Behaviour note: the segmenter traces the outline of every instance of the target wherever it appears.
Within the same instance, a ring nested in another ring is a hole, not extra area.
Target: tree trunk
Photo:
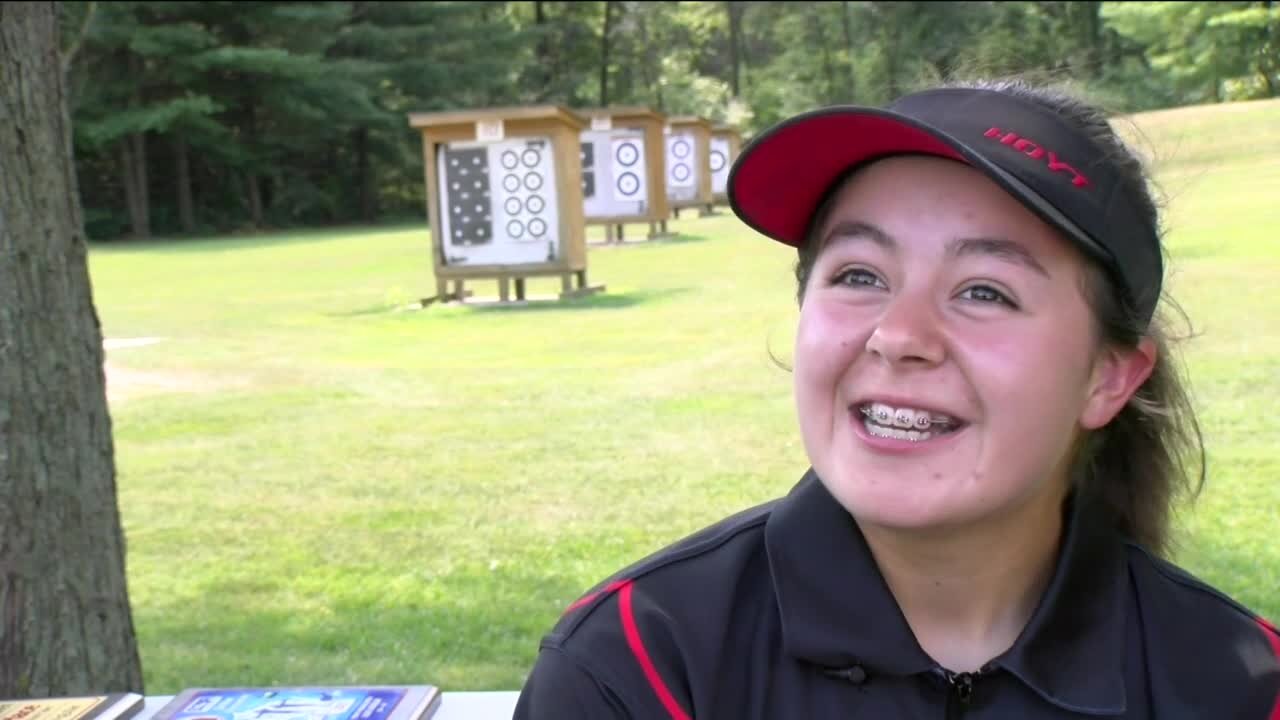
[[[741,38],[743,9],[740,3],[733,0],[729,0],[726,4],[730,38],[730,45],[729,49],[731,70],[731,91],[734,98],[741,98],[741,85],[740,81],[741,69]]]
[[[537,70],[535,74],[536,88],[536,96],[539,102],[546,100],[551,93],[551,87],[553,76],[551,70],[551,56],[550,45],[545,34],[549,31],[545,13],[543,0],[534,0],[535,26],[539,34],[535,49]]]
[[[149,195],[145,133],[128,134],[124,139],[128,151],[126,155],[126,170],[128,180],[134,188],[131,205],[131,216],[134,237],[146,239],[150,237],[149,211]],[[129,52],[128,59],[130,70],[134,77],[141,77],[143,72],[141,57]],[[136,86],[131,100],[134,107],[140,107],[142,103],[140,89]]]
[[[645,13],[656,5],[641,5],[639,9],[640,13],[637,24],[640,30],[640,45],[643,56],[640,63],[641,71],[645,86],[654,96],[656,109],[660,112],[666,112],[667,108],[662,98],[662,68],[658,66],[654,58],[653,47],[649,42],[649,24],[645,19]]]
[[[375,221],[377,213],[372,175],[370,165],[369,140],[369,128],[361,127],[354,130],[354,138],[356,161],[357,183],[360,195],[360,218],[367,223],[371,223]]]
[[[184,234],[193,234],[195,230],[193,200],[189,162],[188,146],[183,138],[175,134],[174,144],[175,166],[177,185],[177,201],[181,229]]]
[[[614,4],[613,0],[607,0],[604,5],[604,17],[602,39],[600,77],[600,107],[607,107],[609,100],[608,86],[609,72],[610,42],[612,9]]]
[[[140,133],[121,138],[120,151],[121,175],[126,197],[133,237],[144,239],[150,237],[149,214],[149,202],[146,167],[146,147],[145,136]]]
[[[127,591],[124,542],[117,502],[111,423],[106,400],[101,329],[92,300],[82,213],[74,168],[66,90],[58,52],[57,5],[49,2],[0,3],[0,104],[0,497],[0,673],[0,697],[49,696],[143,689],[141,668]]]
[[[836,91],[835,72],[823,25],[823,19],[817,14],[823,11],[821,5],[815,5],[809,7],[809,21],[812,40],[821,48],[823,77],[825,82],[825,88],[822,94],[823,103],[830,103]]]
[[[841,7],[842,23],[847,57],[846,80],[846,102],[855,102],[857,88],[854,62],[855,52],[849,4],[847,0],[842,0]]]

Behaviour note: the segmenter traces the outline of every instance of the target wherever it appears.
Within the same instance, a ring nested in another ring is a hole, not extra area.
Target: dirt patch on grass
[[[162,342],[164,338],[106,338],[103,343],[106,353],[104,366],[108,404],[117,404],[140,396],[164,393],[202,393],[247,384],[247,380],[232,380],[207,376],[199,373],[162,370],[139,370],[123,366],[112,359],[133,349]]]

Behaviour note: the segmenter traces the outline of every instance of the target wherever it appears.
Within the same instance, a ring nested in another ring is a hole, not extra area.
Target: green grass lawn
[[[434,290],[426,230],[414,227],[94,246],[90,260],[96,300],[107,338],[157,337],[158,344],[109,351],[112,409],[132,600],[149,693],[167,693],[195,684],[432,682],[453,690],[517,688],[533,660],[540,636],[586,587],[633,560],[731,512],[786,492],[806,466],[790,399],[790,376],[769,358],[789,359],[795,313],[791,252],[754,234],[728,214],[673,221],[678,239],[590,250],[590,281],[608,285],[606,294],[547,307],[400,309]],[[1158,159],[1159,180],[1169,197],[1173,288],[1200,333],[1185,347],[1211,459],[1208,483],[1199,503],[1182,515],[1181,563],[1268,616],[1280,619],[1280,416],[1270,407],[1280,393],[1280,146],[1280,101],[1155,113],[1138,119]],[[529,281],[534,295],[558,290],[558,281]],[[474,286],[480,294],[496,293],[490,281]]]

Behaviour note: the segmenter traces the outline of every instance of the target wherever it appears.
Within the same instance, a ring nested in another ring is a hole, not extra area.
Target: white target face
[[[724,194],[727,190],[728,179],[733,159],[731,144],[728,138],[720,137],[712,137],[710,145],[710,166],[712,183],[712,190],[714,194]]]
[[[554,260],[560,253],[559,221],[556,203],[555,163],[550,137],[509,138],[499,142],[459,142],[437,146],[441,215],[438,231],[442,236],[446,264],[499,265],[542,264]]]
[[[584,209],[587,218],[608,218],[643,217],[647,207],[646,161],[643,131],[632,128],[615,127],[610,129],[586,131],[581,134],[581,157],[583,165]]]
[[[678,201],[688,201],[696,198],[698,181],[698,157],[696,139],[691,133],[673,133],[667,136],[667,181],[669,198]]]

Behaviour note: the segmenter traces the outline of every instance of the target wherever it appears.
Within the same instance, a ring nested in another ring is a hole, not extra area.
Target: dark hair
[[[1156,361],[1151,374],[1117,416],[1105,426],[1084,436],[1078,446],[1070,474],[1077,494],[1095,500],[1114,529],[1158,555],[1166,555],[1170,549],[1170,528],[1173,505],[1184,495],[1195,496],[1203,485],[1206,467],[1203,439],[1181,366],[1170,352],[1174,339],[1166,310],[1171,308],[1186,317],[1167,293],[1162,293],[1162,307],[1148,325],[1106,269],[1081,253],[1086,262],[1082,291],[1093,312],[1097,336],[1102,344],[1133,348],[1146,336],[1156,345]],[[1087,134],[1118,170],[1127,198],[1155,228],[1159,228],[1159,210],[1143,163],[1114,130],[1104,112],[1063,89],[1014,79],[948,83],[948,87],[980,88],[1005,93],[1040,105]],[[810,274],[821,248],[816,234],[829,215],[835,192],[845,181],[835,182],[826,200],[818,208],[796,261],[797,301],[802,304]]]

